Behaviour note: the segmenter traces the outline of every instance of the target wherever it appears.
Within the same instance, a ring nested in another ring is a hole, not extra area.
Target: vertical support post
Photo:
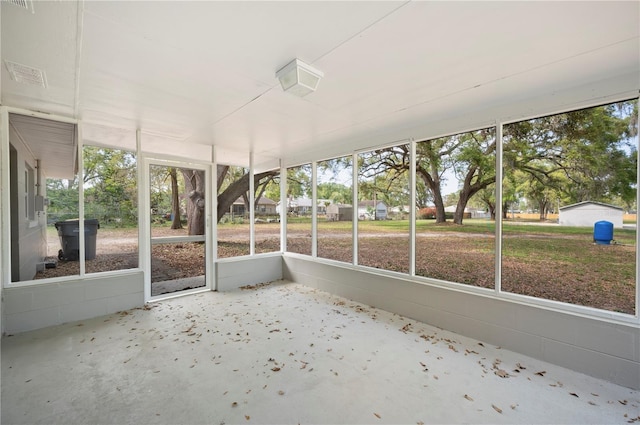
[[[250,255],[255,255],[255,192],[254,169],[254,154],[252,150],[249,154],[249,205],[250,235]]]
[[[217,169],[218,165],[217,160],[216,146],[212,146],[212,157],[213,177],[209,180],[213,181],[211,194],[212,193],[210,205],[211,205],[212,211],[211,215],[212,219],[211,236],[209,240],[212,252],[211,257],[214,265],[216,264],[217,258],[217,250],[218,239],[217,235],[218,225],[218,214],[217,210],[218,206],[217,200],[218,194],[218,176]]]
[[[136,148],[137,168],[136,175],[138,186],[138,239],[139,247],[138,252],[140,269],[142,267],[144,278],[144,283],[143,290],[145,303],[149,301],[151,297],[151,245],[150,212],[149,193],[150,191],[148,178],[149,174],[149,169],[148,162],[143,155],[141,129],[136,129]]]
[[[82,123],[78,122],[76,126],[77,147],[78,151],[77,157],[78,159],[78,170],[77,174],[78,184],[78,201],[79,223],[79,262],[80,276],[84,276],[86,272],[86,266],[85,262],[86,258],[86,237],[85,230],[84,189],[84,169],[83,146]]]
[[[495,211],[496,215],[495,222],[495,246],[494,250],[495,260],[495,277],[494,288],[496,295],[501,292],[502,236],[502,193],[503,171],[503,123],[497,122],[495,127],[496,135],[496,160],[495,167],[496,171],[495,188],[495,192],[496,206]]]
[[[11,239],[14,235],[11,234],[10,220],[10,161],[9,138],[9,113],[7,107],[3,106],[0,109],[0,196],[1,213],[0,217],[1,229],[0,234],[2,235],[1,242],[1,247],[0,270],[2,271],[0,284],[5,288],[11,281]]]
[[[410,225],[409,232],[410,236],[409,269],[410,276],[415,276],[416,262],[416,162],[417,158],[416,153],[416,143],[414,139],[410,139],[410,177],[409,181],[410,187],[410,210],[409,215]]]
[[[352,159],[352,237],[353,241],[352,245],[353,251],[353,265],[358,265],[358,154],[353,152]]]
[[[287,231],[286,233],[287,219],[288,204],[287,193],[287,170],[284,166],[282,159],[280,159],[280,249],[282,253],[286,252],[287,248]]]
[[[638,319],[638,323],[640,323],[640,299],[640,286],[637,284],[640,279],[640,257],[638,249],[640,246],[640,235],[638,227],[638,210],[637,206],[640,199],[640,186],[637,181],[640,181],[640,162],[637,157],[636,157],[636,161],[638,168],[636,171],[636,319]],[[640,151],[640,120],[636,120],[636,156],[637,156]],[[638,111],[640,111],[640,96],[638,99]]]
[[[317,192],[317,161],[313,161],[311,165],[312,167],[312,174],[311,178],[312,188],[312,232],[311,231],[312,239],[312,246],[311,253],[312,257],[317,257]]]
[[[209,200],[206,205],[210,212],[206,215],[208,224],[205,233],[206,237],[205,248],[206,267],[205,270],[205,283],[210,290],[216,290],[217,280],[217,225],[217,168],[215,150],[215,146],[212,146],[211,153],[211,164],[210,168],[211,176],[208,180],[208,185],[207,196]]]

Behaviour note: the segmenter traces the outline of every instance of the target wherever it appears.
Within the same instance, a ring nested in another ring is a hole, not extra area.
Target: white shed
[[[387,217],[387,207],[385,203],[381,201],[367,200],[358,202],[357,208],[358,206],[358,216],[360,220],[385,220]]]
[[[566,226],[593,226],[597,221],[605,220],[613,223],[614,228],[623,228],[623,209],[613,205],[598,202],[588,201],[578,203],[561,207],[559,209],[559,224]]]

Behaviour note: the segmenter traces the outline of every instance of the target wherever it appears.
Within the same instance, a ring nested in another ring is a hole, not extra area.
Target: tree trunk
[[[205,174],[203,170],[184,169],[180,169],[185,181],[185,191],[188,197],[187,208],[188,235],[204,235],[205,231]]]
[[[446,222],[445,208],[441,192],[440,183],[439,179],[436,174],[435,180],[430,173],[420,167],[419,168],[421,169],[416,172],[422,179],[425,184],[430,190],[432,192],[436,213],[436,223],[442,223]]]
[[[469,200],[473,194],[471,188],[465,185],[461,191],[460,190],[459,198],[454,215],[453,222],[457,224],[462,224],[464,217],[464,211]]]
[[[496,220],[496,213],[495,204],[491,203],[489,203],[488,206],[490,214],[490,219],[494,221]]]
[[[177,172],[175,168],[169,168],[168,172],[170,176],[171,182],[172,208],[172,220],[171,229],[182,229],[181,219],[180,214],[179,191],[177,179]]]
[[[539,201],[539,215],[540,213],[539,220],[544,222],[547,218],[547,205],[548,203],[546,199]]]

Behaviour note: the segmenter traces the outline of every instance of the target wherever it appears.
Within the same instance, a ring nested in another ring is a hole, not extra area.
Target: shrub
[[[429,207],[425,208],[422,208],[418,210],[417,214],[417,218],[420,219],[435,219],[436,217],[436,211],[435,207]]]

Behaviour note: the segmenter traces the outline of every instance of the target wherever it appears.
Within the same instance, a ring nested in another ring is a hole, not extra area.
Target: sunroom
[[[637,419],[630,413],[640,405],[640,300],[637,220],[638,180],[638,112],[640,85],[640,4],[634,1],[588,2],[40,2],[7,0],[1,3],[2,73],[0,117],[3,376],[8,374],[17,340],[92,323],[93,332],[116,338],[107,322],[115,317],[143,317],[209,296],[226,296],[241,304],[262,293],[265,317],[302,293],[331,300],[337,310],[352,304],[357,314],[374,307],[406,336],[421,326],[429,326],[619,386],[631,394],[619,403],[625,414],[611,421]],[[583,202],[606,203],[624,212],[608,243],[595,245],[592,226],[564,226],[558,220],[560,207]],[[297,419],[312,422],[404,421],[405,415],[333,416],[320,410]],[[478,421],[529,421],[537,416],[506,417],[511,404]],[[3,404],[25,388],[2,383]],[[262,421],[287,422],[295,420],[272,412]],[[525,370],[506,371],[492,363],[499,379]],[[270,371],[285,367],[267,355]],[[327,215],[330,205],[351,213]],[[237,308],[215,299],[216,310]],[[473,421],[472,417],[450,416],[450,421]],[[53,412],[39,420],[55,422]],[[430,421],[448,421],[444,413]],[[430,340],[425,330],[416,340]]]

